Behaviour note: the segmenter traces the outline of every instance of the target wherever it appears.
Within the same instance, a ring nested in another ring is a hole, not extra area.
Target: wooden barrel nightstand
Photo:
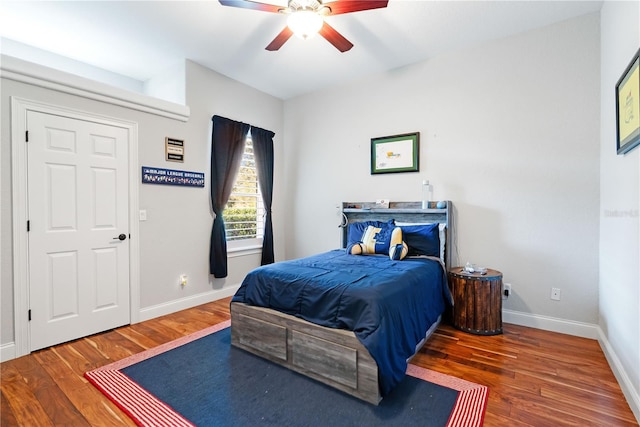
[[[448,272],[449,284],[454,302],[452,310],[452,317],[453,327],[473,334],[484,335],[496,335],[502,333],[502,273],[496,270],[489,269],[483,274],[465,272],[462,267],[455,267]]]

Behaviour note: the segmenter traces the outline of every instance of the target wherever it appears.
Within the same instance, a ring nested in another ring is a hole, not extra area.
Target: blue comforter
[[[368,350],[378,365],[380,390],[382,397],[389,393],[404,377],[408,359],[414,354],[416,346],[425,336],[426,331],[437,319],[451,300],[443,269],[438,261],[425,258],[406,258],[401,261],[390,260],[388,256],[356,256],[346,254],[344,250],[339,249],[309,257],[262,266],[250,272],[231,301],[271,308],[323,326],[353,331],[357,337]]]

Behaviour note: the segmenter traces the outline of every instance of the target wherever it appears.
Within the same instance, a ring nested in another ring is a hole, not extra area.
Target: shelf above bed
[[[431,208],[427,209],[417,208],[343,208],[343,212],[347,213],[362,212],[385,213],[398,213],[402,214],[413,213],[423,214],[428,213],[435,213],[437,214],[445,212],[448,209],[444,208]]]
[[[373,211],[378,212],[417,213],[440,213],[444,211],[448,211],[451,205],[451,201],[442,201],[446,204],[444,208],[436,208],[436,201],[429,202],[430,205],[428,209],[422,209],[422,202],[389,202],[389,208],[380,207],[376,202],[342,202],[342,208],[343,212],[350,212]]]
[[[421,202],[389,202],[389,207],[385,208],[381,207],[374,202],[343,202],[341,211],[349,223],[352,219],[360,221],[364,218],[367,220],[381,220],[396,219],[408,222],[434,222],[445,223],[449,228],[452,205],[450,201],[444,201],[446,207],[440,208],[435,208],[436,202],[430,202],[432,207],[423,210]]]

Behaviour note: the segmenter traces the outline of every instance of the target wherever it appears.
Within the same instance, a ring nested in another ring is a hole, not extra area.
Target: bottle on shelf
[[[430,184],[428,180],[423,180],[422,185],[422,209],[427,209],[430,207],[430,203],[433,199],[433,188]]]

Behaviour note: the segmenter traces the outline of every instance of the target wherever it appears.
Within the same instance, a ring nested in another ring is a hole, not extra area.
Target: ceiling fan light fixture
[[[298,38],[307,39],[318,34],[341,52],[346,52],[352,48],[353,44],[332,27],[324,21],[324,17],[382,8],[386,8],[389,0],[279,0],[279,4],[274,4],[274,0],[218,0],[221,5],[289,15],[287,24],[265,48],[268,51],[278,51],[295,33]]]
[[[319,32],[322,27],[324,22],[323,18],[314,11],[310,10],[297,10],[290,14],[287,20],[287,25],[296,36],[304,40],[312,37]]]

